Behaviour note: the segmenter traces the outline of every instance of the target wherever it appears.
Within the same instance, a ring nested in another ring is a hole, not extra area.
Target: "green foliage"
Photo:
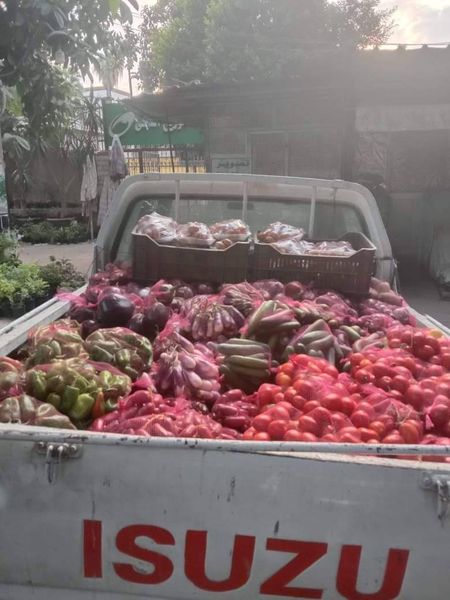
[[[69,225],[61,227],[57,227],[48,222],[44,221],[24,225],[20,227],[21,239],[25,242],[35,244],[39,243],[60,244],[70,244],[82,242],[89,239],[89,229],[86,224],[73,221]]]
[[[43,297],[48,293],[49,286],[41,276],[39,265],[22,264],[16,265],[5,263],[0,265],[0,302],[8,302],[11,306],[22,303],[29,299]]]
[[[337,46],[359,47],[385,41],[391,32],[393,10],[380,9],[380,0],[158,0],[155,5],[143,9],[143,22],[141,26],[139,48],[141,53],[140,74],[145,88],[154,88],[163,83],[167,84],[188,83],[192,81],[236,81],[284,75],[299,75],[304,60],[311,56],[336,51]]]
[[[17,254],[18,244],[17,238],[13,232],[4,231],[0,233],[0,264],[8,263],[10,264],[18,262]]]
[[[83,153],[81,161],[92,152],[101,123],[97,116],[95,123],[92,117],[95,112],[81,93],[79,77],[88,77],[92,80],[91,70],[103,56],[114,56],[118,66],[134,62],[135,48],[129,44],[126,32],[132,21],[130,6],[137,7],[136,0],[14,0],[10,2],[0,2],[0,130],[11,137],[4,138],[5,150],[18,167],[13,177],[23,189],[32,184],[27,169],[33,154],[44,151],[50,146]],[[5,85],[14,90],[15,98],[5,103]],[[91,129],[86,133],[86,114]]]
[[[52,293],[56,293],[58,289],[62,288],[66,290],[75,290],[82,286],[85,282],[85,277],[76,269],[71,261],[67,259],[58,260],[51,255],[50,260],[51,262],[44,266],[40,267],[41,276],[48,285]]]

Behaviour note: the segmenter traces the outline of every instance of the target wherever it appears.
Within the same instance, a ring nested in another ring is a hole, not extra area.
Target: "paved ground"
[[[400,292],[407,300],[409,304],[419,312],[433,317],[446,326],[450,327],[450,300],[442,300],[436,285],[427,274],[410,268],[405,268],[402,273],[400,269]]]
[[[36,244],[36,245],[21,243],[20,245],[19,256],[23,262],[32,263],[45,264],[49,262],[50,256],[54,256],[59,259],[64,258],[71,260],[79,271],[86,274],[92,264],[93,258],[93,245],[89,242],[85,242],[78,244],[57,245],[47,244]]]

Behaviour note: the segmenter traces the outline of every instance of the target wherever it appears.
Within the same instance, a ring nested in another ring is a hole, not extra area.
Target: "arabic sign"
[[[123,146],[164,147],[164,146],[197,145],[203,143],[203,135],[201,131],[180,124],[166,123],[161,123],[140,117],[120,103],[111,103],[103,102],[103,117],[105,144],[110,147],[113,134],[118,135]]]
[[[251,174],[251,158],[244,156],[214,156],[212,159],[212,173],[234,173]]]

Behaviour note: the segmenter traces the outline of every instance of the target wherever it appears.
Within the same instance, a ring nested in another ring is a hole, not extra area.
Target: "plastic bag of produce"
[[[38,364],[45,364],[55,360],[66,359],[87,356],[84,345],[77,322],[70,320],[60,320],[53,323],[35,328],[29,333],[26,351],[28,354],[27,367]]]
[[[283,239],[272,244],[280,253],[292,255],[302,255],[310,253],[313,248],[313,244],[302,239],[303,238],[299,236],[294,238],[288,239]]]
[[[181,396],[176,399],[170,398],[164,398],[158,394],[141,391],[133,394],[120,402],[118,410],[95,421],[92,425],[91,430],[111,433],[152,437],[179,437],[213,439],[235,439],[239,437],[236,431],[223,427],[209,416],[195,409],[193,403]]]
[[[313,244],[311,249],[308,252],[308,254],[313,255],[327,256],[346,257],[352,256],[355,252],[355,251],[349,242],[341,241],[326,241]]]
[[[146,235],[155,241],[162,244],[170,244],[177,238],[177,223],[172,218],[163,216],[155,212],[148,215],[143,216],[138,222],[135,230],[137,234]]]
[[[176,317],[168,325],[155,344],[155,357],[157,361],[153,366],[152,372],[158,390],[165,395],[182,396],[205,403],[211,404],[218,398],[220,386],[219,379],[219,368],[211,351],[199,344],[193,344],[179,333]]]
[[[24,370],[23,364],[16,360],[6,357],[0,357],[0,400],[1,400],[9,396],[15,396],[21,394],[23,390],[22,387],[22,377]]]
[[[183,329],[194,341],[207,340],[218,340],[222,338],[232,337],[237,334],[245,322],[244,316],[233,305],[224,305],[217,301],[217,297],[211,296],[197,296],[186,302],[181,312],[181,316],[185,318],[185,323]]]
[[[153,354],[151,342],[145,337],[125,328],[118,327],[110,329],[100,329],[88,336],[85,342],[86,348],[92,360],[111,364],[127,375],[133,380],[136,380],[144,371],[148,371],[151,367]]]
[[[21,396],[9,397],[0,402],[0,423],[10,423],[67,429],[75,429],[69,418],[59,412],[50,404],[41,402],[23,393]]]
[[[233,242],[245,241],[248,240],[251,234],[249,227],[241,220],[237,219],[230,219],[232,220],[227,220],[216,223],[209,228],[215,240],[225,240],[227,239]]]
[[[264,301],[265,297],[263,293],[252,285],[246,282],[236,284],[231,284],[223,286],[218,297],[219,302],[232,306],[235,308],[246,317]]]
[[[214,243],[214,239],[209,228],[206,224],[197,222],[190,222],[177,227],[177,243],[179,246],[202,247],[211,247]]]
[[[304,237],[305,233],[303,229],[294,227],[290,225],[279,222],[271,223],[263,232],[258,232],[257,237],[258,241],[260,242],[273,244],[282,240],[297,239],[301,240]]]
[[[39,365],[27,371],[25,375],[25,391],[38,400],[52,404],[59,411],[69,416],[72,421],[81,427],[88,425],[92,419],[116,408],[119,399],[127,395],[131,389],[131,379],[109,364],[73,359],[44,365]]]

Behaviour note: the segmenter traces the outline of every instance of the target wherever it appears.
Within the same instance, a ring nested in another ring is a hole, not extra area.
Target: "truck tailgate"
[[[423,489],[423,476],[440,474],[444,487],[450,478],[450,468],[442,464],[324,455],[240,453],[237,445],[195,448],[188,442],[168,444],[166,440],[142,440],[101,435],[80,437],[76,457],[56,459],[60,437],[46,458],[46,447],[35,443],[44,438],[41,430],[4,425],[0,427],[0,594],[1,600],[43,599],[200,599],[309,598],[363,600],[441,600],[450,596],[448,557],[450,542],[450,522],[437,518],[438,493]],[[445,501],[446,488],[440,491]]]

